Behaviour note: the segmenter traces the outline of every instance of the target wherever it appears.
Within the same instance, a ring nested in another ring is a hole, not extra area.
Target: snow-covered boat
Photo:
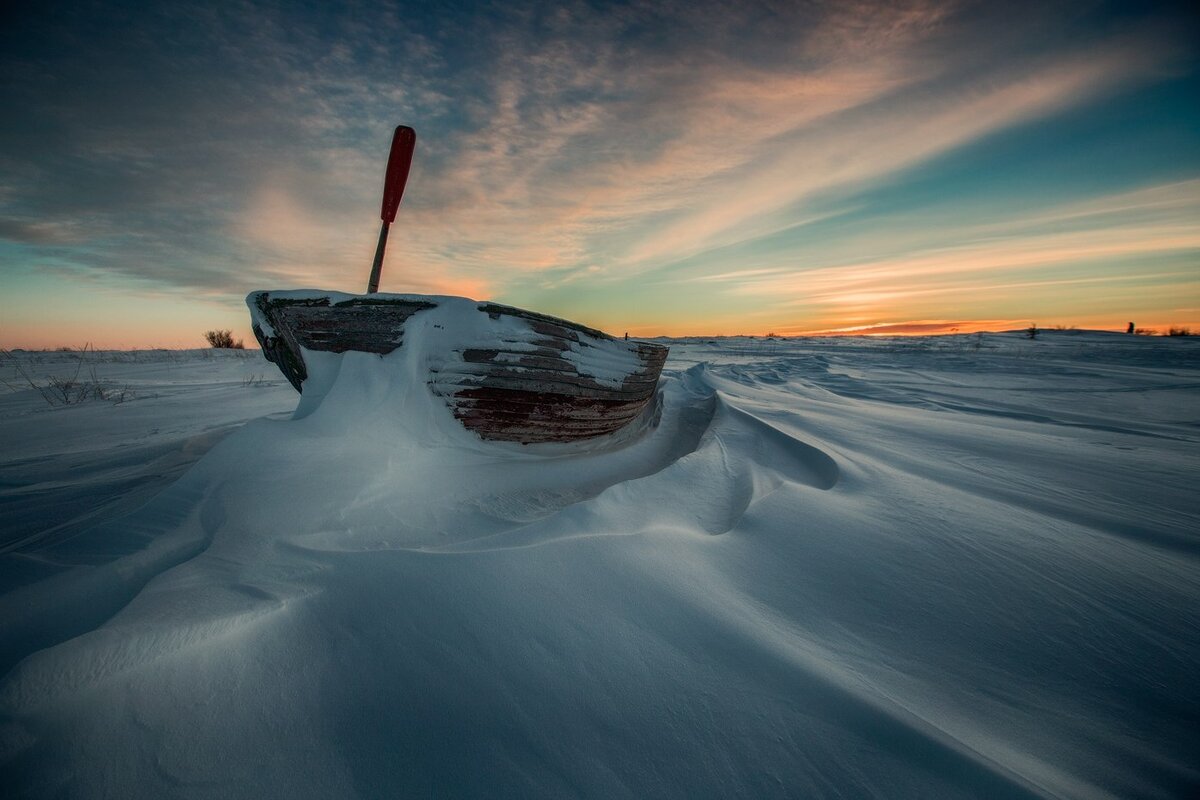
[[[421,354],[425,381],[464,426],[486,439],[527,443],[581,440],[614,432],[638,418],[654,395],[669,348],[658,344],[617,339],[598,330],[555,317],[495,303],[436,296],[377,293],[389,227],[398,209],[415,147],[415,132],[404,125],[395,130],[385,181],[379,241],[366,295],[356,295],[308,290],[252,292],[247,298],[254,333],[266,355],[301,393],[308,375],[304,352],[361,352],[386,355],[404,346],[405,328],[416,315],[436,316],[455,329],[448,335],[426,337],[426,350]]]
[[[260,291],[248,295],[253,331],[266,357],[276,364],[296,389],[301,392],[308,375],[304,351],[341,353],[355,351],[385,355],[404,346],[405,327],[416,316],[440,307],[453,308],[457,329],[443,337],[444,346],[423,353],[429,389],[444,399],[452,414],[467,428],[485,439],[530,443],[580,440],[615,432],[640,416],[654,394],[669,348],[655,343],[623,340],[573,322],[504,305],[449,297],[377,293],[358,295],[303,290],[282,292]]]

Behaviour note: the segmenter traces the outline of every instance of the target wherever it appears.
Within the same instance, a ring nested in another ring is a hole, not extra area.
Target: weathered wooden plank
[[[501,389],[471,388],[462,390],[448,399],[451,407],[458,410],[490,414],[522,416],[526,418],[593,418],[598,419],[633,417],[646,403],[642,400],[622,400],[580,397],[551,393],[535,393]]]
[[[532,323],[543,323],[570,331],[577,335],[582,333],[585,337],[601,340],[616,340],[604,332],[571,321],[515,307],[489,302],[479,304],[479,310],[495,318],[504,315],[520,318]]]
[[[616,386],[597,383],[588,376],[575,376],[570,373],[515,369],[511,370],[478,370],[472,371],[439,371],[430,380],[431,385],[440,386],[512,388],[527,391],[559,392],[590,397],[612,397],[622,399],[647,396],[657,387],[657,380],[649,377],[631,378]]]
[[[542,351],[537,352],[474,348],[461,351],[462,360],[470,364],[489,365],[484,368],[492,368],[497,366],[533,368],[551,371],[565,371],[579,374],[576,365],[566,360],[558,353],[552,356],[541,355]]]
[[[496,432],[522,432],[527,441],[561,441],[565,438],[587,438],[608,434],[624,427],[645,412],[643,407],[635,416],[616,419],[579,417],[566,419],[559,418],[545,419],[522,417],[498,417],[466,410],[454,410],[454,415],[464,427],[476,432],[485,438],[493,438]]]
[[[358,351],[385,354],[397,349],[403,342],[403,326],[406,320],[423,307],[408,305],[384,305],[314,307],[301,305],[291,306],[285,305],[275,309],[274,317],[283,327],[293,332],[296,342],[311,350],[334,352]]]
[[[444,374],[439,374],[438,378],[430,382],[431,387],[443,395],[471,389],[486,389],[516,391],[534,394],[572,394],[584,399],[604,400],[609,399],[622,402],[637,401],[649,396],[655,388],[650,386],[634,391],[592,386],[580,381],[560,380],[542,380],[502,374],[494,374],[475,376],[459,376],[455,379],[447,381]]]
[[[623,342],[594,329],[565,320],[494,303],[482,303],[476,307],[494,319],[507,316],[523,320],[528,325],[526,337],[507,327],[495,340],[433,358],[428,386],[444,399],[456,419],[485,439],[528,443],[579,440],[612,433],[639,417],[656,391],[659,374],[667,355],[667,347],[647,342]],[[359,351],[385,354],[403,345],[404,322],[415,313],[436,305],[434,301],[371,295],[332,303],[328,297],[271,298],[268,292],[251,296],[276,334],[268,337],[256,324],[255,333],[267,358],[275,363],[298,391],[307,377],[301,348],[333,352]],[[597,379],[597,375],[622,375],[620,384]]]
[[[452,407],[453,415],[472,429],[505,428],[516,426],[528,426],[576,431],[595,430],[615,430],[627,424],[645,411],[645,407],[638,408],[636,412],[629,415],[596,417],[583,415],[568,416],[564,415],[547,416],[509,415],[497,414],[468,408]]]
[[[617,401],[541,395],[536,400],[518,396],[525,393],[498,394],[481,392],[477,390],[466,390],[450,398],[450,405],[460,410],[501,415],[517,415],[526,417],[578,415],[609,418],[635,415],[644,404],[638,401]],[[556,401],[553,397],[562,398]]]
[[[545,349],[527,350],[492,348],[468,348],[459,352],[462,360],[469,363],[514,367],[536,368],[571,372],[582,375],[615,374],[619,375],[650,368],[636,353],[627,351],[619,355],[601,354],[593,348],[592,352],[566,354]]]
[[[282,373],[299,393],[302,385],[307,376],[306,368],[299,354],[299,350],[287,343],[283,337],[267,337],[258,325],[253,325],[252,329],[267,360],[277,365]]]
[[[458,419],[463,426],[488,440],[511,441],[526,444],[579,441],[615,433],[630,424],[632,420],[624,421],[618,424],[608,424],[592,427],[570,427],[554,425],[514,424],[499,425],[492,422],[478,422],[468,419]]]
[[[431,371],[448,375],[474,376],[479,375],[502,375],[521,376],[549,380],[558,379],[582,385],[593,385],[598,388],[619,390],[643,383],[656,383],[658,377],[655,371],[648,369],[625,369],[621,384],[609,379],[601,380],[591,371],[569,362],[557,362],[547,363],[508,361],[478,362],[456,362],[450,361],[431,367]],[[602,375],[611,370],[595,370]]]
[[[620,387],[605,386],[589,376],[579,374],[580,367],[564,358],[517,357],[518,364],[498,359],[503,351],[498,348],[462,354],[465,362],[458,370],[484,371],[486,376],[478,385],[456,388],[439,383],[438,388],[451,394],[448,401],[455,416],[466,427],[486,439],[513,441],[527,443],[581,440],[614,433],[640,416],[657,387],[658,375],[667,354],[662,347],[637,348],[635,362],[640,368],[625,378]],[[435,381],[453,377],[454,367],[445,368]],[[529,369],[520,362],[543,367]]]

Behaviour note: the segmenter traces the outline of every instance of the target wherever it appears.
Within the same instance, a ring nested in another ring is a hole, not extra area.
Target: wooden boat
[[[448,302],[471,305],[485,323],[472,335],[453,337],[455,343],[443,352],[427,353],[428,385],[464,426],[486,439],[532,443],[584,439],[614,432],[634,420],[653,397],[669,349],[659,344],[621,340],[580,324],[500,304],[417,295],[343,295],[334,293],[261,291],[247,297],[254,321],[253,330],[266,357],[275,363],[299,392],[308,376],[304,351],[388,353],[404,346],[405,326],[413,317]]]
[[[623,340],[577,323],[497,303],[433,296],[377,293],[379,275],[389,224],[394,220],[415,142],[411,129],[401,126],[394,137],[385,186],[382,229],[367,294],[355,295],[307,290],[252,292],[247,298],[254,333],[267,359],[274,363],[300,393],[308,374],[304,358],[305,351],[390,353],[404,346],[405,326],[416,316],[441,306],[467,312],[465,329],[449,337],[445,351],[426,353],[429,390],[444,399],[451,412],[464,426],[484,439],[530,443],[575,441],[613,433],[638,418],[654,395],[669,348],[655,343]]]

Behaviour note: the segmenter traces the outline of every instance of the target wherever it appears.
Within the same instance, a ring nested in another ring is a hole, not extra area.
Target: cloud
[[[79,242],[73,261],[77,267],[172,286],[239,291],[249,272],[279,266],[261,255],[256,237],[241,238],[239,232],[271,186],[282,183],[302,204],[322,210],[332,226],[371,208],[364,185],[378,183],[378,166],[360,150],[363,133],[387,130],[395,116],[418,105],[434,115],[444,102],[417,74],[429,65],[426,43],[383,10],[372,14],[371,41],[404,49],[403,69],[396,69],[400,55],[358,46],[364,23],[352,12],[322,20],[282,5],[170,3],[126,15],[118,9],[82,7],[68,19],[27,15],[16,31],[32,44],[7,50],[0,67],[17,78],[0,86],[0,101],[29,112],[0,131],[0,166],[7,177],[0,201],[6,238],[24,240],[53,231],[58,243]],[[280,180],[280,176],[307,175],[308,180]],[[303,224],[294,226],[292,235],[303,235]]]
[[[63,245],[76,244],[87,240],[87,232],[80,230],[81,226],[68,221],[58,222],[51,222],[10,218],[11,219],[0,219],[0,239],[27,245]]]
[[[784,330],[784,335],[803,336],[846,336],[869,335],[887,336],[908,335],[929,335],[1010,330],[1022,324],[1017,320],[983,320],[931,321],[921,320],[892,323],[887,323],[831,329],[803,331]]]
[[[893,179],[898,173],[1005,130],[1064,111],[1137,82],[1153,80],[1174,51],[1141,34],[1082,39],[1068,47],[978,65],[974,54],[992,33],[957,18],[945,4],[914,4],[908,7],[879,6],[773,21],[793,37],[767,59],[739,59],[726,50],[695,48],[667,60],[627,47],[611,21],[599,23],[591,36],[577,35],[589,18],[584,14],[533,41],[511,32],[502,49],[514,55],[496,64],[475,115],[488,121],[455,141],[454,157],[424,176],[420,189],[430,200],[412,211],[417,240],[411,245],[431,262],[457,274],[495,275],[500,286],[542,272],[544,287],[625,278],[764,238],[838,213],[830,204]],[[733,30],[750,23],[736,13],[726,21]],[[1033,28],[1047,20],[1036,11],[1023,23]]]
[[[1005,219],[938,229],[934,246],[921,247],[913,241],[883,245],[901,250],[901,254],[799,269],[777,266],[710,275],[695,279],[727,283],[727,292],[773,298],[777,302],[788,302],[856,306],[925,295],[967,290],[978,292],[1032,285],[1023,277],[1029,268],[1049,268],[1055,265],[1200,250],[1200,181],[1191,180],[1053,206],[1031,215],[1011,214]],[[1152,278],[1144,271],[1121,270],[1115,275],[1056,281],[1062,284]],[[864,250],[878,244],[869,240],[859,243]],[[997,282],[1012,274],[1007,283]]]
[[[719,188],[630,253],[632,264],[670,261],[702,251],[768,235],[794,224],[796,204],[813,201],[821,192],[859,188],[995,132],[1082,101],[1097,92],[1128,79],[1133,61],[1125,55],[1102,59],[1075,57],[982,90],[972,87],[888,103],[820,125],[803,125],[797,128],[786,146],[764,158],[761,165],[723,181]]]
[[[1111,34],[1105,25],[1077,31],[1072,10],[1034,3],[996,22],[991,4],[913,3],[804,4],[636,3],[601,10],[588,3],[487,5],[451,9],[347,4],[321,15],[271,1],[233,4],[167,3],[136,14],[99,9],[66,20],[26,15],[8,33],[31,44],[6,50],[0,101],[30,113],[0,132],[0,237],[26,243],[21,256],[137,285],[237,296],[249,288],[299,284],[354,289],[363,284],[374,246],[378,197],[390,127],[404,121],[418,128],[417,159],[391,240],[383,284],[386,289],[494,294],[541,284],[587,289],[639,275],[658,281],[695,278],[713,291],[830,306],[863,306],[869,292],[898,292],[905,275],[945,283],[908,286],[906,291],[953,291],[966,274],[1191,247],[1195,228],[1134,196],[1131,208],[1059,208],[1075,220],[1040,217],[1009,231],[973,224],[931,232],[929,220],[916,220],[913,232],[890,230],[892,249],[862,228],[818,247],[802,243],[742,265],[718,264],[723,251],[836,218],[874,187],[965,145],[1157,77],[1175,52],[1162,31]],[[797,273],[800,252],[818,267]]]
[[[707,52],[699,41],[687,55],[664,61],[652,54],[624,49],[621,35],[597,36],[580,25],[570,38],[511,42],[505,49],[516,55],[496,66],[485,126],[463,138],[453,164],[436,177],[447,188],[436,211],[455,220],[455,237],[477,243],[477,268],[523,271],[602,265],[615,270],[630,260],[613,242],[660,241],[662,235],[646,225],[721,192],[725,177],[761,157],[787,132],[863,104],[920,77],[920,69],[902,58],[902,27],[919,28],[908,13],[880,10],[851,35],[840,20],[789,21],[796,35],[780,63],[749,65],[724,52]],[[732,11],[723,25],[738,28],[739,15]],[[798,70],[796,62],[803,54],[811,65]],[[812,53],[801,53],[808,43],[816,43]]]

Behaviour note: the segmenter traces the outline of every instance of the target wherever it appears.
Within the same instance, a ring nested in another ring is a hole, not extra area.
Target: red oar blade
[[[389,224],[394,221],[397,213],[408,177],[416,141],[415,131],[409,126],[398,126],[395,130],[391,146],[387,167],[381,212],[381,219]]]

